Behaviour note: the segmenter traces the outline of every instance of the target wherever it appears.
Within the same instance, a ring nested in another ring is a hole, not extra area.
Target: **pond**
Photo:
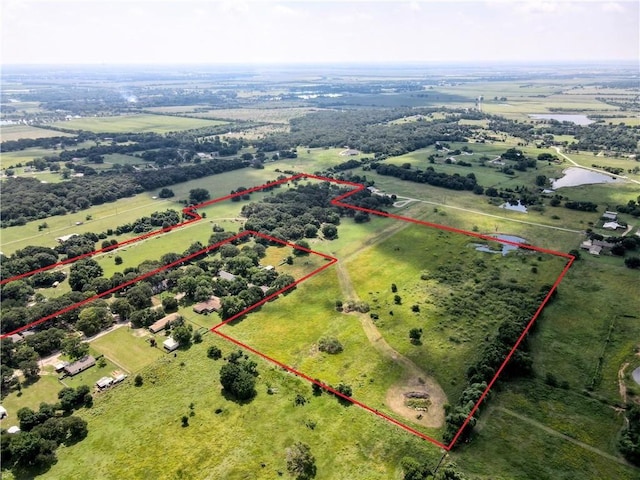
[[[475,247],[476,251],[479,251],[489,253],[500,253],[504,256],[509,252],[517,249],[518,247],[514,245],[509,244],[500,242],[502,246],[501,250],[492,249],[491,247],[485,244],[481,244],[475,243],[470,245]],[[526,243],[526,239],[520,237],[509,235],[500,234],[492,236],[499,240],[504,240],[516,243]]]
[[[638,367],[632,372],[632,376],[635,382],[639,384],[640,386],[640,367]]]
[[[518,199],[518,202],[514,204],[508,202],[501,205],[500,204],[500,208],[503,208],[509,210],[516,211],[524,213],[527,213],[527,209],[525,205],[521,204],[521,203]]]
[[[566,187],[578,186],[588,184],[595,184],[620,182],[620,180],[612,177],[608,175],[592,171],[577,167],[570,167],[563,171],[564,176],[558,179],[552,181],[552,188],[555,189]]]
[[[555,120],[560,122],[567,121],[575,123],[577,125],[588,125],[594,122],[585,115],[579,114],[529,114],[528,116],[535,119],[544,120]]]

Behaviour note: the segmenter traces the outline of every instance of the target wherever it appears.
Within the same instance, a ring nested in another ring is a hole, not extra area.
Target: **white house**
[[[164,348],[167,352],[171,352],[175,350],[179,347],[179,343],[176,340],[171,337],[170,337],[162,343]]]

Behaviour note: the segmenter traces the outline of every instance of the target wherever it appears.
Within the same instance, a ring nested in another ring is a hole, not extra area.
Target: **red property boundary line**
[[[171,268],[217,248],[224,244],[250,234],[319,256],[329,261],[315,270],[210,329],[219,336],[332,393],[441,448],[447,451],[451,450],[488,394],[509,361],[526,336],[575,260],[573,255],[527,244],[522,244],[456,228],[344,203],[343,200],[365,189],[363,184],[302,173],[182,209],[183,216],[190,218],[176,225],[144,234],[108,247],[97,250],[1,281],[1,285],[108,251],[188,225],[203,219],[195,210],[232,198],[301,179],[311,179],[329,182],[354,188],[330,201],[332,205],[356,210],[375,215],[399,220],[485,240],[507,244],[521,248],[565,258],[567,263],[508,354],[450,443],[446,445],[381,412],[353,398],[349,397],[295,369],[219,331],[221,327],[235,320],[324,270],[336,263],[338,259],[329,255],[318,252],[253,231],[246,230],[231,237],[157,269],[146,273],[132,280],[51,314],[16,330],[0,336],[4,338],[37,325],[82,306],[92,301],[111,294],[167,269]]]

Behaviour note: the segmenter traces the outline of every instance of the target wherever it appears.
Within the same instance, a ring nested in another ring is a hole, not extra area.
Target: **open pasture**
[[[211,120],[148,114],[138,114],[134,115],[109,116],[101,117],[88,117],[61,122],[54,123],[55,126],[71,130],[82,130],[100,133],[140,133],[147,132],[164,133],[216,126],[225,124],[226,122]]]
[[[0,142],[23,139],[32,139],[53,137],[66,136],[72,136],[69,134],[28,125],[3,125],[0,129]]]
[[[97,339],[91,342],[91,347],[108,358],[116,361],[131,373],[136,372],[153,362],[165,354],[161,349],[161,340],[160,347],[152,348],[145,338],[150,336],[149,332],[132,330],[128,327],[120,327]]]
[[[287,107],[283,108],[248,108],[226,109],[214,109],[206,111],[199,111],[189,115],[198,118],[238,121],[262,122],[288,125],[289,121],[293,118],[303,116],[311,112],[317,111],[320,109],[308,107]]]

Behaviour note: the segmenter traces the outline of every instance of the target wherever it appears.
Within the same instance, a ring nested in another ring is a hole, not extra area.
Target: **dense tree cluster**
[[[257,363],[251,360],[239,350],[230,354],[227,358],[227,363],[222,366],[220,370],[220,382],[225,391],[240,401],[245,401],[252,398],[256,395],[255,386],[257,373]]]
[[[379,175],[391,176],[404,180],[427,184],[444,188],[455,190],[466,190],[473,191],[477,184],[476,176],[471,172],[464,177],[457,173],[449,174],[442,172],[436,172],[433,167],[427,167],[425,171],[418,169],[406,169],[392,164],[374,163],[370,165]]]

